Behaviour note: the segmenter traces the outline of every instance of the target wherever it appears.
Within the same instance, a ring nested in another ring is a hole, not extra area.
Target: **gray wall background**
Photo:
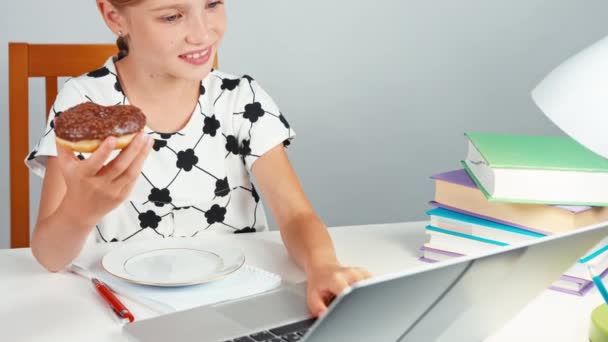
[[[429,176],[436,172],[458,168],[465,151],[464,131],[484,131],[532,134],[561,134],[532,104],[529,92],[541,78],[561,61],[608,33],[608,2],[601,0],[437,0],[331,1],[227,0],[229,27],[220,56],[221,69],[236,74],[251,74],[271,94],[298,134],[289,155],[316,210],[329,226],[390,222],[423,219],[434,190]],[[53,43],[113,42],[113,38],[99,16],[93,1],[55,0],[0,1],[0,175],[0,248],[8,247],[9,230],[7,42]],[[31,83],[30,142],[33,146],[44,128],[43,82],[34,79]],[[32,175],[31,216],[35,222],[41,181]]]

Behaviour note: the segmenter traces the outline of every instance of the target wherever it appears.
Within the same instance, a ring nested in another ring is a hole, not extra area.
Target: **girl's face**
[[[142,66],[145,70],[154,75],[172,77],[191,80],[200,80],[206,77],[212,67],[215,54],[223,37],[226,27],[226,20],[223,0],[145,0],[136,5],[126,7],[119,13],[120,21],[125,29],[123,33],[128,34],[129,58]]]

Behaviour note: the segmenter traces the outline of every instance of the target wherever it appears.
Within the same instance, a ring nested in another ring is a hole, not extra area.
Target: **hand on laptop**
[[[316,266],[308,270],[307,299],[309,310],[314,317],[318,317],[326,311],[329,304],[333,299],[356,282],[372,277],[372,274],[363,268],[355,267],[347,267],[343,266],[338,263],[329,263]]]

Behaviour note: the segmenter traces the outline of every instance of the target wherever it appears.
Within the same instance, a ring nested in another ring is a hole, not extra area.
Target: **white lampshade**
[[[608,37],[590,46],[567,60],[551,72],[532,92],[532,97],[543,113],[568,135],[592,151],[608,159]]]

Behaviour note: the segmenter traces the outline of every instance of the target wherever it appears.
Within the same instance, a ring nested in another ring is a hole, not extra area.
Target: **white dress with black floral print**
[[[295,134],[273,100],[251,76],[236,77],[213,69],[201,83],[199,101],[186,126],[178,132],[155,132],[147,127],[143,130],[155,139],[154,146],[128,199],[105,216],[97,225],[93,232],[97,241],[105,242],[156,237],[190,237],[206,230],[231,233],[242,233],[267,230],[267,223],[260,198],[250,179],[252,164],[263,154],[279,144],[287,146]],[[103,105],[129,104],[118,82],[114,59],[110,57],[103,67],[81,76],[69,79],[60,91],[52,108],[44,135],[26,159],[27,166],[35,173],[43,177],[48,156],[56,156],[56,149],[53,119],[67,109],[80,103],[88,101]],[[88,154],[76,154],[81,159],[87,158]],[[117,155],[115,150],[110,159]]]

